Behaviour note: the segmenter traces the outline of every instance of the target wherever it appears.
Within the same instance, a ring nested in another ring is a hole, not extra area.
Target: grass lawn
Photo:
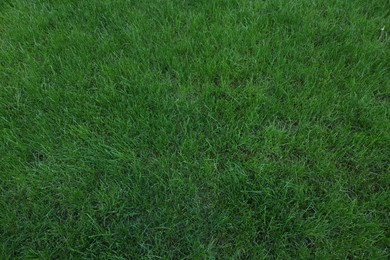
[[[386,0],[88,0],[0,0],[0,259],[47,259],[276,259],[385,259],[389,257],[390,160],[390,2]]]

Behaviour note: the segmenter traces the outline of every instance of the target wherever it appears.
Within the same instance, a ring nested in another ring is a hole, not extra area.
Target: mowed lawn
[[[389,258],[390,158],[390,14],[390,2],[385,0],[86,0],[0,0],[0,259],[355,259],[385,259]]]

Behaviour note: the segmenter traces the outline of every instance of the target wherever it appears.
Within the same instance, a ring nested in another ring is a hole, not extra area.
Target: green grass
[[[275,258],[310,259],[385,259],[389,257],[390,236],[389,232],[390,84],[390,2],[386,0],[196,0],[87,0],[0,0],[0,259],[28,258],[177,259],[271,259]]]

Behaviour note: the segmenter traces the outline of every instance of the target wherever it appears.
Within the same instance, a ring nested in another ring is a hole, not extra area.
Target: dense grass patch
[[[267,1],[253,0],[92,0],[84,1],[62,0],[1,0],[0,5],[0,258],[99,258],[118,259],[163,258],[222,259],[305,258],[340,259],[353,257],[383,259],[388,258],[389,234],[389,111],[390,90],[389,5],[387,0],[272,0]]]

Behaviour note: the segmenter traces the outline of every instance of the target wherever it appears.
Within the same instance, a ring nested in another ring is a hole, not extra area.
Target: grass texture
[[[386,0],[141,0],[0,0],[0,259],[184,259],[385,259],[389,257],[389,240],[390,77],[389,19],[390,2]]]

